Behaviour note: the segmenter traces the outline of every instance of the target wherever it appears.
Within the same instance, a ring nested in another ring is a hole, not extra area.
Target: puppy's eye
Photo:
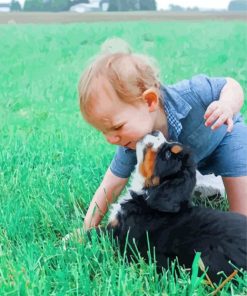
[[[169,160],[172,154],[169,150],[167,152],[166,150],[165,156],[167,160]]]

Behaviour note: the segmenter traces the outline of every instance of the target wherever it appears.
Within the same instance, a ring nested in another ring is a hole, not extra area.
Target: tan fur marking
[[[116,219],[113,220],[109,222],[111,223],[109,223],[112,227],[116,227],[118,225],[119,221]]]
[[[171,152],[175,154],[176,154],[180,153],[183,149],[182,146],[178,145],[174,145],[173,147],[172,145]]]
[[[145,183],[144,181],[145,187],[149,187],[156,186],[160,184],[160,178],[156,176],[155,176],[145,179]]]
[[[154,176],[154,172],[155,162],[157,154],[157,152],[153,151],[151,147],[149,148],[147,148],[144,158],[144,160],[142,164],[140,166],[140,171],[141,175],[145,178],[145,187],[149,187],[159,185],[159,177]]]
[[[156,156],[156,152],[155,152],[150,148],[148,148],[145,154],[143,162],[140,167],[140,172],[145,178],[149,178],[153,175],[155,163]]]
[[[160,183],[160,178],[158,176],[154,176],[152,179],[152,185],[155,186],[159,185]]]

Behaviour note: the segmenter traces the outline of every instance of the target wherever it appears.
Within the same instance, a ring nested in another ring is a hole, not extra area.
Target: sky
[[[167,9],[169,8],[169,4],[179,5],[185,7],[194,7],[196,6],[202,8],[210,8],[221,9],[225,9],[227,8],[230,1],[231,0],[156,0],[157,5],[158,9]],[[0,0],[0,3],[5,3],[11,1],[9,0]],[[20,3],[23,4],[25,0],[19,0]]]
[[[206,8],[223,9],[227,9],[230,0],[156,0],[157,5],[158,9],[167,9],[169,6],[169,4],[179,5],[185,7],[194,7],[196,6],[200,8]]]

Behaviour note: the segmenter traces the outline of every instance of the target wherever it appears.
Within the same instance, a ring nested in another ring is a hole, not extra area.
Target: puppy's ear
[[[183,147],[181,145],[177,144],[176,144],[172,146],[170,150],[171,150],[172,153],[177,154],[181,152],[182,150],[183,152]]]

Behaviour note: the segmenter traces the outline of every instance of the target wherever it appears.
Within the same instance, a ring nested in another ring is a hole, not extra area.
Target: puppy
[[[112,206],[109,223],[104,231],[110,232],[113,238],[117,240],[121,251],[126,253],[130,261],[133,256],[132,250],[137,248],[143,258],[148,259],[148,250],[155,251],[155,257],[158,268],[167,268],[170,261],[177,258],[180,264],[190,269],[196,252],[201,252],[201,259],[207,269],[208,276],[216,283],[221,279],[217,272],[223,271],[228,277],[237,267],[247,271],[247,217],[236,213],[224,212],[207,208],[193,206],[191,202],[191,196],[196,180],[196,167],[190,151],[179,143],[167,142],[161,132],[155,132],[154,134],[150,134],[137,144],[137,165],[131,188],[126,195],[122,197],[120,201]],[[128,237],[128,244],[125,243]]]

